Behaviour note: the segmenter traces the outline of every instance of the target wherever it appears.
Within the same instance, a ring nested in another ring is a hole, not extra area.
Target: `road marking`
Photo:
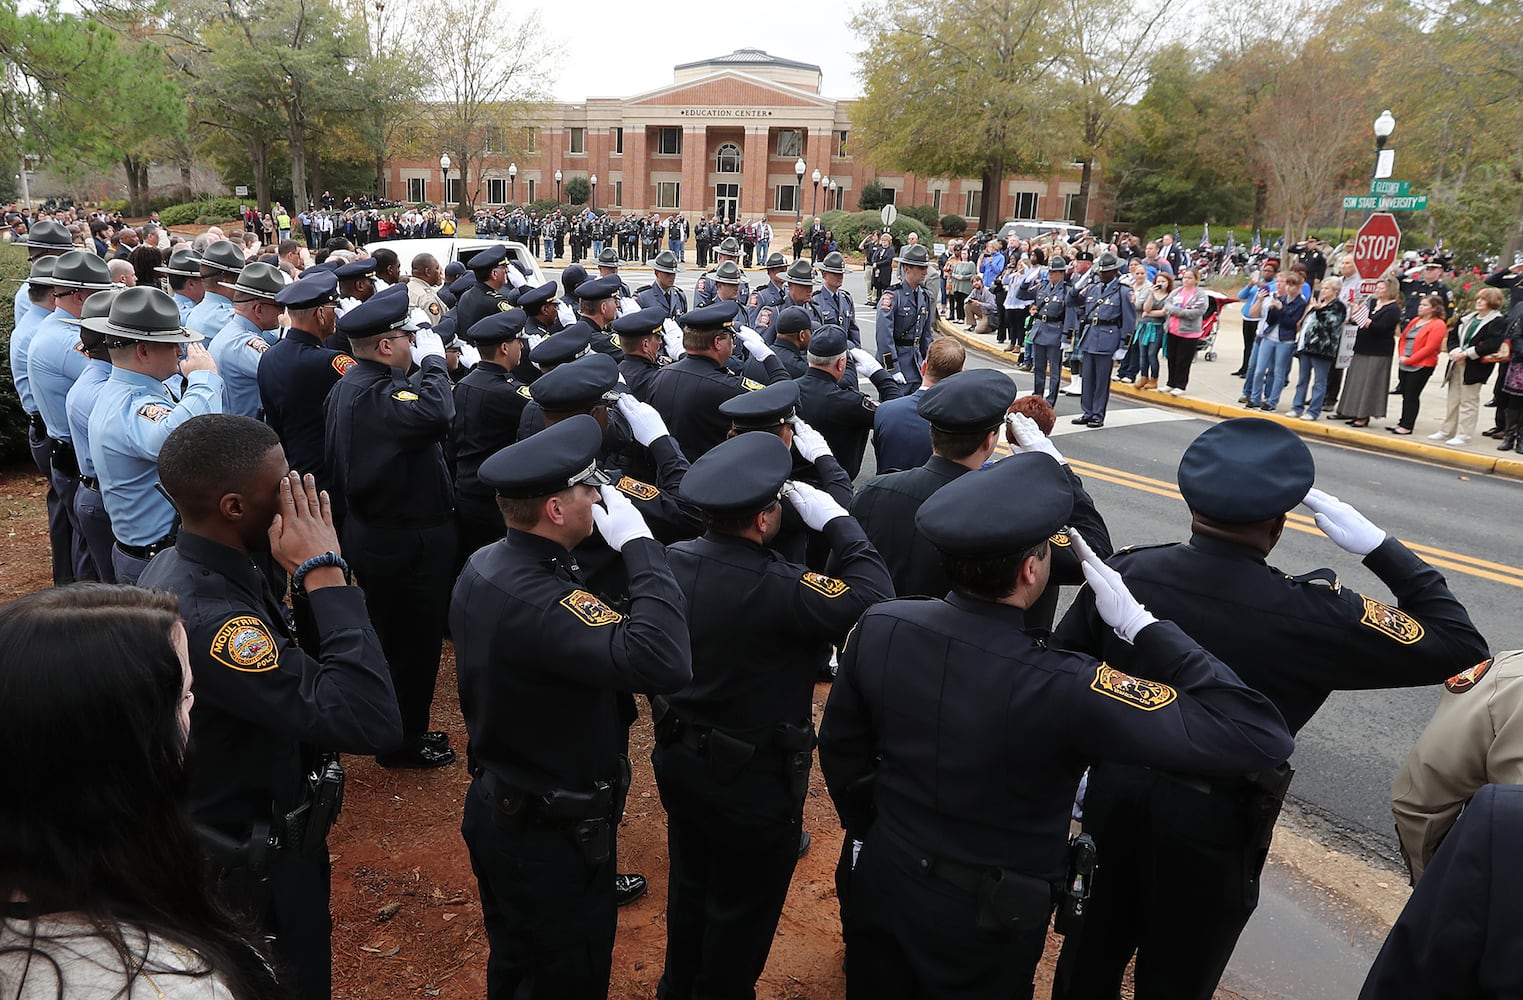
[[[1198,415],[1189,412],[1141,407],[1136,408],[1111,410],[1105,417],[1105,429],[1145,425],[1149,424],[1197,419]],[[1072,417],[1059,416],[1050,437],[1091,431],[1087,426],[1071,424]]]

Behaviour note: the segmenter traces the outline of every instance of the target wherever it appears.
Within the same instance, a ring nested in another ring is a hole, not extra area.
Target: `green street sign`
[[[1394,196],[1371,196],[1344,196],[1342,206],[1345,211],[1377,211],[1386,212],[1409,211],[1425,211],[1428,204],[1428,195]]]
[[[1370,185],[1369,194],[1375,196],[1406,197],[1410,192],[1410,184],[1406,181],[1384,180],[1373,180]]]

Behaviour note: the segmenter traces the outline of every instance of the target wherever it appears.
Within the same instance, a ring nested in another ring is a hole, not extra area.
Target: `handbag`
[[[1503,384],[1504,390],[1513,395],[1523,395],[1523,361],[1510,363]]]
[[[1479,358],[1481,362],[1487,363],[1508,362],[1511,358],[1511,341],[1504,339],[1499,348],[1495,353]]]

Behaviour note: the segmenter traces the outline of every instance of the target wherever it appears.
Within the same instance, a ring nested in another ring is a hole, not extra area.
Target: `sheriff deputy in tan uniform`
[[[1486,784],[1523,784],[1523,649],[1504,652],[1447,680],[1438,708],[1392,783],[1392,810],[1400,845],[1415,884],[1473,794]]]
[[[438,325],[447,309],[438,297],[438,289],[443,285],[443,270],[437,258],[433,254],[423,253],[413,257],[411,264],[411,276],[407,283],[409,310],[421,310],[431,325]]]

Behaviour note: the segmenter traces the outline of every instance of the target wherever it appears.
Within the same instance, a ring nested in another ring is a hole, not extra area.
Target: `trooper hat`
[[[232,274],[240,273],[246,264],[246,259],[243,253],[231,240],[219,240],[209,245],[200,257],[200,262],[203,268],[209,268]]]
[[[92,253],[80,250],[70,250],[55,259],[51,283],[53,287],[89,290],[101,290],[113,288],[113,284],[106,262]]]
[[[713,252],[717,255],[723,255],[732,256],[738,258],[742,255],[741,245],[739,241],[733,237],[726,237]]]
[[[1096,270],[1101,272],[1108,271],[1118,271],[1120,267],[1120,261],[1116,254],[1110,251],[1105,251],[1100,254],[1096,260],[1094,265]]]
[[[824,272],[840,274],[844,274],[846,269],[843,255],[838,251],[830,251],[820,262],[819,269]]]
[[[714,271],[714,278],[716,282],[721,283],[739,285],[744,280],[741,270],[736,262],[727,260],[719,263]]]
[[[598,266],[618,270],[620,267],[620,259],[617,251],[612,247],[606,247],[598,254],[597,261]]]
[[[58,222],[51,220],[41,220],[31,227],[29,231],[17,245],[24,247],[30,252],[43,251],[67,252],[76,248],[67,228]]]
[[[62,322],[76,326],[82,326],[84,320],[105,318],[109,313],[110,308],[122,285],[113,290],[104,290],[99,294],[91,296],[82,307],[81,315],[77,318],[65,313],[59,317]],[[81,338],[82,343],[88,339],[93,343],[84,343],[86,347],[98,346],[102,338],[100,334],[88,330],[82,331]]]
[[[239,274],[238,280],[229,288],[235,293],[263,300],[273,300],[285,287],[285,276],[279,268],[270,264],[256,261],[248,264]]]
[[[810,262],[801,258],[787,267],[785,279],[786,283],[807,285],[812,286],[814,278],[813,269]]]
[[[674,274],[681,270],[675,254],[669,250],[663,250],[652,260],[651,265],[654,271]]]
[[[37,258],[31,261],[30,272],[27,278],[19,279],[20,283],[25,284],[51,288],[51,282],[57,258],[56,254]]]
[[[911,244],[905,246],[895,261],[902,265],[924,267],[930,267],[930,255],[926,247],[920,244]]]
[[[764,266],[769,272],[781,269],[787,266],[786,260],[784,256],[781,252],[773,252],[767,258]]]
[[[155,268],[155,273],[187,277],[201,277],[200,264],[201,260],[191,248],[182,248],[172,253],[167,264]]]
[[[171,295],[156,288],[145,286],[137,286],[122,290],[114,296],[107,317],[82,319],[82,327],[109,339],[123,339],[165,343],[189,343],[204,340],[203,334],[183,327],[180,322],[179,311]]]
[[[1067,271],[1069,266],[1067,261],[1061,256],[1055,256],[1047,263],[1047,270],[1052,271]]]

